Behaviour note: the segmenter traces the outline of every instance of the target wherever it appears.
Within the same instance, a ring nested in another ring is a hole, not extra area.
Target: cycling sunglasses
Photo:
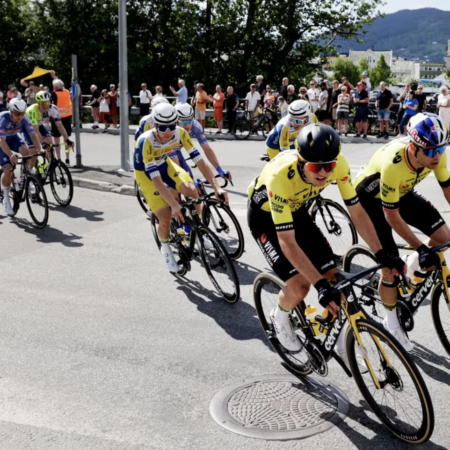
[[[192,124],[194,119],[189,119],[191,120],[180,120],[179,123],[184,126]]]
[[[177,125],[176,124],[164,125],[157,124],[156,127],[157,130],[163,132],[171,131],[171,132],[175,131]]]
[[[39,103],[45,106],[50,106],[50,101],[43,101],[45,102],[41,102]]]
[[[435,157],[438,152],[441,156],[445,151],[446,149],[446,145],[440,147],[428,149],[421,149],[423,150],[423,154],[428,157],[431,158]]]
[[[336,168],[337,164],[337,160],[333,160],[335,161],[331,161],[322,163],[305,162],[305,168],[314,173],[317,174],[322,170],[324,170],[328,173],[333,171]]]
[[[27,113],[25,112],[12,112],[12,116],[13,115],[17,117],[23,116]]]
[[[306,122],[308,118],[306,117],[301,119],[290,118],[289,121],[290,123],[294,123],[298,125],[302,125],[302,124],[306,123]]]

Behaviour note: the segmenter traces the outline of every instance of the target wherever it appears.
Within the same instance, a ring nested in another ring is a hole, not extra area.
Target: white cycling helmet
[[[194,116],[194,111],[192,107],[192,106],[187,103],[180,103],[175,106],[176,112],[177,110],[179,120],[189,120],[193,118]]]
[[[297,100],[292,102],[289,106],[288,113],[290,117],[300,117],[311,114],[311,107],[310,103],[304,100]]]
[[[20,112],[22,113],[26,111],[27,107],[27,105],[25,101],[21,99],[17,99],[15,98],[11,100],[9,104],[9,109],[13,112]]]
[[[169,103],[169,102],[165,97],[159,96],[157,97],[155,97],[151,102],[151,108],[153,108],[159,104],[164,103]]]
[[[178,116],[177,112],[173,106],[168,103],[163,103],[158,105],[153,109],[152,114],[152,121],[159,125],[165,125],[176,124],[178,120]]]

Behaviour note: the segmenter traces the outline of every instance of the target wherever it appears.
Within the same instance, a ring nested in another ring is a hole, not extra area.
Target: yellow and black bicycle
[[[354,274],[339,271],[337,275],[338,281],[335,287],[343,293],[345,298],[336,319],[331,321],[319,315],[308,321],[306,305],[302,302],[290,313],[289,318],[302,345],[300,352],[290,352],[282,346],[277,338],[269,312],[277,306],[279,293],[286,285],[275,276],[263,273],[256,278],[253,287],[255,306],[261,324],[266,336],[276,352],[289,367],[300,375],[307,375],[313,372],[325,377],[328,373],[328,362],[333,356],[349,376],[353,376],[362,395],[378,418],[396,437],[408,443],[417,444],[423,443],[429,439],[434,429],[434,410],[428,390],[420,373],[412,359],[395,338],[379,324],[367,317],[360,305],[354,287],[362,279],[366,279],[382,267],[378,265]],[[350,367],[350,371],[334,350],[339,335],[344,328],[346,322],[350,323],[346,333],[346,352]]]
[[[440,256],[441,265],[438,269],[427,272],[416,272],[413,279],[409,281],[407,286],[399,286],[397,292],[397,314],[403,330],[407,333],[414,329],[414,315],[431,291],[431,311],[433,322],[440,340],[446,352],[450,355],[450,297],[449,292],[450,272],[444,256],[444,250],[450,247],[450,242],[431,248],[435,252]],[[378,292],[378,286],[380,278],[380,272],[373,272],[362,278],[356,283],[355,288],[361,304],[368,315],[376,321],[383,321],[386,315],[386,311],[381,302]],[[356,244],[348,250],[344,258],[343,269],[347,272],[356,273],[376,263],[375,255],[367,248]],[[397,244],[399,250],[414,251],[408,244]]]

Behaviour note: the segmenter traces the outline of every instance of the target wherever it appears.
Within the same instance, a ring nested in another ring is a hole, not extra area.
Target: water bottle
[[[426,272],[421,270],[419,262],[419,254],[416,252],[414,252],[408,255],[407,255],[402,258],[405,262],[407,266],[407,272],[412,284],[417,284],[422,282],[425,277]]]
[[[184,224],[186,225],[178,225],[177,228],[177,233],[180,237],[182,244],[186,246],[187,245],[189,244],[190,237],[190,233],[191,229],[190,225]]]
[[[312,305],[308,305],[305,311],[305,316],[307,320],[311,323],[315,335],[318,336],[321,334],[319,330],[320,326],[320,325],[316,320],[315,318],[317,314],[317,307],[316,307]]]

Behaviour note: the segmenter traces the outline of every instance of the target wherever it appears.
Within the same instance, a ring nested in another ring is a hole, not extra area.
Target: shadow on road
[[[450,373],[447,372],[441,369],[441,367],[450,371],[450,361],[447,357],[438,355],[428,348],[421,344],[414,342],[414,348],[413,355],[415,356],[414,361],[429,377],[442,383],[444,383],[450,386]]]
[[[88,221],[95,222],[103,221],[106,219],[99,217],[105,213],[101,211],[91,210],[86,210],[82,208],[73,205],[69,205],[65,207],[63,207],[57,204],[49,204],[50,211],[57,211],[65,214],[71,218],[83,218]]]
[[[190,301],[195,304],[200,312],[209,316],[231,337],[236,340],[245,340],[258,339],[271,349],[271,347],[267,341],[262,330],[254,308],[245,302],[239,301],[233,305],[228,303],[212,291],[204,288],[199,282],[190,280],[180,277],[176,277],[175,281],[180,285],[177,289],[183,292]]]
[[[80,247],[84,245],[82,242],[76,242],[77,240],[82,239],[82,237],[74,234],[66,234],[61,231],[57,229],[53,228],[49,225],[42,229],[36,228],[33,223],[25,219],[17,218],[11,219],[19,228],[24,230],[24,232],[31,234],[35,236],[38,242],[47,243],[60,243],[65,246],[70,247]]]
[[[239,279],[240,285],[252,285],[257,275],[261,274],[261,270],[249,264],[243,262],[239,260],[233,261]]]

